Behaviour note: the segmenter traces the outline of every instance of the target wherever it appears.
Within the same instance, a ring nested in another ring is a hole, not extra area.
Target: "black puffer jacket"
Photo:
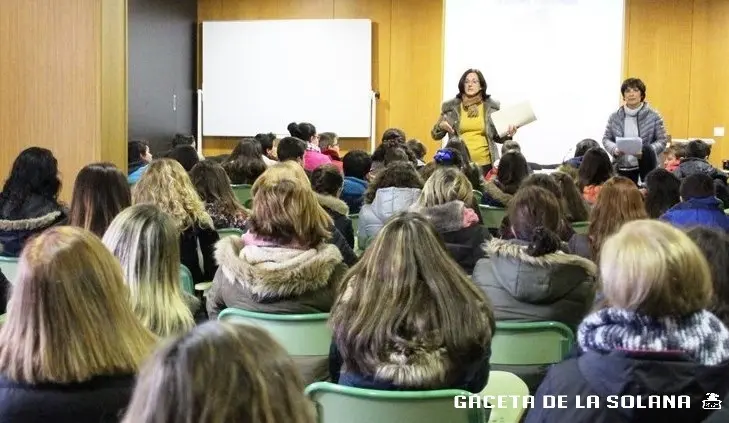
[[[30,195],[21,205],[12,210],[8,202],[4,200],[0,193],[0,255],[14,257],[19,256],[25,244],[29,238],[52,226],[67,223],[67,209],[56,201],[39,195]]]

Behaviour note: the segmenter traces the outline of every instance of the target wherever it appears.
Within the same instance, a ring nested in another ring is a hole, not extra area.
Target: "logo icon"
[[[720,400],[719,399],[719,395],[714,393],[707,393],[707,399],[703,401],[703,409],[708,409],[713,410],[720,409],[722,401]]]

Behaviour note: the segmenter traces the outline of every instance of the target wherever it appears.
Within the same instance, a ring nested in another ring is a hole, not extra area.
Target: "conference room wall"
[[[63,182],[62,199],[69,201],[76,174],[87,163],[100,160],[111,161],[126,170],[126,1],[104,0],[72,0],[60,2],[56,0],[1,0],[0,5],[0,107],[0,175],[5,179],[16,156],[25,148],[39,146],[51,149],[58,159]]]
[[[378,142],[383,131],[393,125],[405,130],[409,137],[415,137],[424,142],[430,154],[440,145],[430,139],[430,132],[441,103],[441,86],[443,66],[443,0],[198,0],[198,21],[215,20],[366,18],[373,21],[372,86],[380,95],[377,107],[376,129]],[[204,155],[228,154],[236,144],[235,138],[204,137]],[[340,141],[342,150],[369,149],[369,139],[345,139]],[[336,58],[314,57],[303,66],[337,66]],[[198,48],[198,87],[201,83],[200,42]],[[327,131],[322,127],[318,127],[318,131]]]
[[[662,113],[670,134],[675,138],[699,137],[704,138],[714,138],[717,142],[712,150],[711,162],[719,167],[723,158],[729,158],[729,149],[725,144],[724,137],[713,137],[713,127],[729,127],[729,33],[725,30],[729,23],[729,2],[722,0],[626,0],[626,44],[624,70],[625,76],[639,77],[646,82],[648,89],[648,99]]]

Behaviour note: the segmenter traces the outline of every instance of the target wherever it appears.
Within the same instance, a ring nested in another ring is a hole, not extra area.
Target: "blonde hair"
[[[132,204],[148,203],[155,204],[163,211],[169,214],[174,220],[178,229],[184,230],[196,224],[204,227],[215,228],[210,215],[206,212],[204,204],[192,183],[189,176],[180,163],[171,159],[159,159],[152,162],[135,185],[132,194]]]
[[[8,305],[6,322],[0,329],[0,373],[13,381],[32,384],[47,382],[60,383],[84,382],[98,375],[135,374],[140,364],[153,349],[157,338],[139,323],[128,302],[128,294],[118,262],[95,235],[82,228],[62,226],[49,229],[27,243],[20,258],[17,279]]]
[[[263,182],[271,184],[278,180],[293,179],[298,181],[306,186],[311,187],[310,181],[305,171],[298,162],[292,161],[288,161],[280,162],[270,167],[257,179],[252,188],[252,195],[255,195],[257,186],[260,186]]]
[[[605,298],[611,306],[634,311],[654,317],[669,316],[683,316],[709,307],[712,299],[712,282],[709,266],[704,255],[692,240],[682,231],[662,222],[654,220],[638,220],[627,223],[614,235],[607,239],[601,250],[600,261],[600,268]]]
[[[454,167],[439,167],[435,171],[427,180],[416,203],[416,207],[431,207],[447,203],[453,201],[461,201],[467,205],[473,204],[473,189],[470,182],[463,172]]]
[[[130,293],[130,299],[133,310],[145,326],[159,336],[166,337],[185,332],[194,326],[193,316],[184,299],[180,284],[180,264],[179,233],[171,218],[154,205],[143,204],[133,206],[120,213],[112,222],[103,238],[104,243],[120,262]]]
[[[246,325],[215,321],[211,321],[195,328],[190,333],[175,340],[158,351],[142,370],[123,422],[129,423],[180,422],[217,423],[230,422],[282,423],[312,423],[316,421],[313,405],[304,395],[304,384],[299,372],[289,355],[262,329]]]

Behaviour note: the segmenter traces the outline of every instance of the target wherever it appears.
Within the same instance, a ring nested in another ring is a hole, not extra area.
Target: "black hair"
[[[383,133],[381,140],[383,144],[389,141],[396,141],[396,142],[404,145],[407,139],[405,133],[402,129],[398,128],[387,128]]]
[[[254,138],[243,138],[237,145],[231,154],[222,165],[232,184],[253,184],[258,177],[266,170],[266,165],[262,156],[262,148],[259,142]]]
[[[491,96],[486,93],[487,89],[487,84],[483,75],[480,70],[471,68],[466,70],[462,75],[459,80],[458,85],[458,94],[455,96],[459,99],[462,99],[462,97],[465,92],[465,83],[467,76],[471,73],[475,73],[478,79],[481,86],[481,93],[483,100],[487,100]]]
[[[582,140],[576,144],[575,150],[574,157],[580,157],[584,156],[589,149],[596,148],[600,148],[599,143],[593,139],[588,138]]]
[[[665,212],[676,204],[680,202],[680,193],[681,181],[677,176],[663,168],[656,168],[647,174],[646,183],[647,193],[645,199],[646,210],[650,218],[660,218]]]
[[[149,148],[149,144],[145,141],[141,140],[132,140],[128,142],[128,163],[130,164],[142,161],[141,157],[144,156]]]
[[[370,171],[372,166],[372,160],[370,155],[366,152],[362,150],[353,150],[345,154],[342,160],[343,164],[343,170],[344,176],[357,178],[365,181],[367,175]]]
[[[174,148],[168,153],[167,157],[173,159],[177,161],[182,165],[186,172],[189,172],[199,161],[199,157],[197,152],[193,146],[188,144],[179,145]]]
[[[173,137],[171,144],[171,146],[173,149],[178,146],[186,145],[190,145],[194,147],[196,146],[196,141],[194,135],[189,135],[177,133]]]
[[[277,148],[277,156],[280,162],[290,160],[303,160],[307,145],[305,141],[295,137],[285,137],[279,141]]]
[[[628,89],[637,89],[641,94],[641,101],[644,101],[646,94],[646,86],[643,81],[637,78],[628,78],[622,83],[621,88],[621,93],[623,97]]]
[[[336,166],[330,164],[326,164],[318,167],[313,171],[310,177],[312,188],[316,193],[338,197],[340,189],[342,188],[343,182],[343,177]]]
[[[523,180],[529,175],[530,171],[525,157],[519,152],[515,151],[511,151],[503,156],[500,160],[497,172],[497,179],[504,192],[512,195],[516,193]]]
[[[581,192],[586,186],[593,185],[601,185],[611,178],[613,173],[612,165],[609,156],[603,149],[599,148],[591,148],[585,153],[582,161],[578,169],[578,185]]]
[[[726,325],[729,325],[729,236],[724,231],[712,228],[698,226],[689,230],[688,229],[687,234],[694,242],[702,252],[706,258],[711,272],[714,292],[712,304],[708,309],[714,314]]]
[[[406,144],[415,155],[417,159],[422,161],[426,154],[426,149],[423,143],[416,139],[409,139]]]
[[[336,145],[338,138],[337,134],[332,132],[324,132],[319,134],[319,146],[322,151]]]
[[[680,196],[685,201],[692,198],[698,198],[716,196],[715,187],[713,179],[707,174],[700,173],[691,175],[683,179],[680,189]]]
[[[22,151],[14,161],[9,175],[4,184],[3,189],[0,193],[0,206],[6,215],[11,215],[19,210],[29,197],[36,195],[55,202],[61,187],[61,182],[58,176],[58,163],[50,150],[38,147],[31,147]]]
[[[310,142],[311,138],[317,134],[316,128],[311,123],[303,122],[300,123],[292,122],[287,126],[287,128],[291,136],[298,138],[306,142]]]
[[[254,137],[258,142],[261,146],[262,154],[267,155],[268,151],[273,149],[275,140],[276,139],[276,135],[272,133],[259,133]]]
[[[689,142],[685,149],[685,158],[694,158],[705,159],[710,156],[711,150],[711,146],[702,140],[697,139]]]
[[[464,163],[468,163],[472,162],[470,152],[466,144],[462,140],[458,139],[452,139],[446,143],[444,148],[448,148],[456,150],[460,153],[461,158],[463,159]]]

